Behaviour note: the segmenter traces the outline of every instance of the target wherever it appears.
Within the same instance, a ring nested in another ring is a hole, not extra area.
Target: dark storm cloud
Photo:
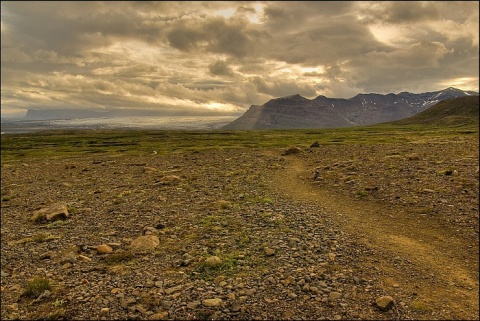
[[[297,63],[309,65],[325,64],[329,65],[339,61],[374,51],[385,51],[390,50],[388,46],[381,43],[375,39],[368,29],[361,25],[356,23],[350,23],[339,21],[331,21],[327,24],[319,20],[318,26],[305,31],[287,35],[279,36],[277,42],[273,46],[270,52],[271,57],[290,63]]]
[[[373,3],[361,11],[365,15],[364,22],[371,23],[377,23],[381,22],[392,23],[413,23],[436,19],[440,18],[440,13],[435,2],[405,1],[393,1],[391,2],[385,2]]]
[[[268,38],[268,34],[250,28],[245,19],[226,19],[222,17],[214,17],[189,21],[181,21],[177,23],[173,23],[173,26],[167,36],[168,41],[172,47],[184,51],[200,50],[214,53],[225,54],[239,58],[247,56],[255,53],[257,44],[262,41],[262,37]]]
[[[233,71],[228,65],[225,61],[219,60],[209,65],[209,72],[214,75],[223,76],[233,77],[234,76],[234,72]]]
[[[362,1],[266,2],[232,1],[180,2],[144,1],[98,2],[40,2],[11,1],[2,3],[1,56],[2,114],[32,107],[43,108],[72,106],[102,108],[135,108],[178,109],[191,111],[212,110],[239,111],[253,104],[261,104],[272,98],[299,93],[309,98],[322,94],[332,97],[349,97],[363,91],[384,93],[408,90],[438,90],[451,85],[463,89],[478,90],[478,2],[372,2]]]

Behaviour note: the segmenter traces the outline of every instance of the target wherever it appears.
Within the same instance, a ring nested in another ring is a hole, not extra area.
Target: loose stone
[[[383,296],[376,299],[376,305],[380,310],[385,311],[389,310],[392,306],[393,306],[394,302],[393,298],[390,296]]]

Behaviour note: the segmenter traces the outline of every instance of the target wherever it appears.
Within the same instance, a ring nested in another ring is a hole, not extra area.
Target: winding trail
[[[293,155],[285,158],[284,168],[273,178],[275,187],[283,196],[296,200],[314,201],[325,213],[329,213],[346,231],[375,252],[375,260],[359,262],[360,266],[365,270],[374,268],[381,269],[384,275],[401,285],[402,290],[423,301],[435,311],[453,311],[454,315],[439,314],[444,318],[478,320],[479,313],[478,274],[478,245],[473,244],[454,231],[442,226],[430,218],[406,212],[401,208],[377,201],[357,199],[332,187],[314,181],[310,178],[311,170],[301,156]],[[411,264],[398,264],[399,257]]]

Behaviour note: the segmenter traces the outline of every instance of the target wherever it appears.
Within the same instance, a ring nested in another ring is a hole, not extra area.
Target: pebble
[[[148,320],[164,320],[168,318],[169,316],[169,312],[167,311],[160,311],[162,312],[157,312],[149,316]]]
[[[328,298],[331,301],[335,301],[341,298],[342,296],[342,294],[338,292],[334,291],[332,292],[330,292]]]

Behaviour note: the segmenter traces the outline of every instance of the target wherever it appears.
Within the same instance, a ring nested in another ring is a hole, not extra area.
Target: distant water
[[[155,117],[139,116],[137,117],[94,118],[58,120],[24,121],[2,121],[2,126],[1,133],[20,133],[33,132],[42,130],[61,129],[134,129],[163,130],[213,130],[218,129],[238,118],[240,116],[171,116]]]

